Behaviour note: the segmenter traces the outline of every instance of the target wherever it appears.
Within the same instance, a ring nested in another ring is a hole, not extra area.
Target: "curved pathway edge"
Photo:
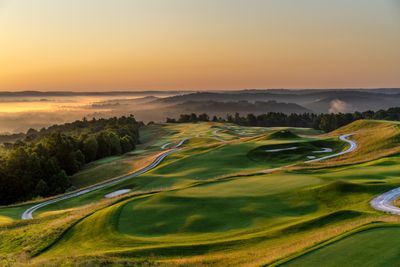
[[[395,206],[394,203],[395,200],[400,197],[400,188],[396,188],[391,190],[376,197],[372,200],[370,202],[371,207],[379,211],[380,211],[396,215],[400,215],[400,208]]]
[[[174,150],[167,151],[158,156],[152,163],[141,169],[133,173],[123,176],[102,182],[85,188],[80,190],[69,193],[63,195],[43,202],[35,205],[29,208],[22,213],[21,219],[26,220],[33,219],[33,213],[39,209],[54,203],[64,200],[76,197],[92,192],[96,190],[105,188],[130,179],[138,176],[149,171],[154,168],[158,166],[166,157],[175,152],[179,149],[172,149]],[[188,139],[184,139],[175,147],[177,148],[181,147]]]
[[[136,172],[117,178],[105,181],[101,183],[90,186],[81,190],[69,193],[63,195],[43,202],[35,205],[29,208],[22,213],[21,219],[26,220],[33,219],[33,213],[39,209],[54,203],[64,200],[80,196],[94,191],[100,189],[102,189],[121,182],[138,176],[149,171],[159,165],[166,157],[175,152],[179,150],[179,148],[189,139],[182,139],[176,146],[174,150],[167,151],[158,156],[152,163]],[[357,144],[353,141],[348,139],[352,134],[340,135],[339,139],[350,144],[350,148],[349,148],[344,151],[331,155],[307,161],[306,163],[316,162],[335,157],[352,152],[357,148]],[[400,188],[399,193],[400,195]],[[399,213],[400,215],[400,208]]]

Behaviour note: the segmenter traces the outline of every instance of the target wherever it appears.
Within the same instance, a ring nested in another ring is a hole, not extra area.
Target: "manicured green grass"
[[[119,215],[121,219],[118,223],[118,229],[123,233],[140,236],[183,235],[189,234],[193,235],[207,233],[219,233],[234,230],[248,230],[254,228],[275,225],[277,216],[281,223],[283,217],[293,218],[317,210],[316,202],[305,200],[298,203],[287,201],[280,194],[307,186],[319,184],[319,179],[304,177],[295,180],[291,177],[273,177],[269,179],[263,175],[244,179],[236,179],[207,184],[173,192],[159,194],[141,199],[131,201],[124,205]],[[185,237],[177,237],[183,241]]]
[[[108,158],[107,161],[103,160],[100,162],[96,162],[96,165],[92,164],[92,165],[79,172],[71,177],[71,181],[74,187],[80,188],[91,185],[99,182],[126,174],[133,171],[134,167],[132,163],[137,158],[133,157],[128,157],[124,159],[120,157],[114,157],[112,158]]]
[[[180,265],[193,266],[220,266],[263,265],[293,254],[372,221],[396,220],[371,209],[368,203],[375,195],[400,185],[400,157],[393,154],[397,147],[396,127],[385,122],[359,122],[329,135],[316,136],[317,132],[309,129],[265,128],[250,128],[217,123],[179,124],[151,126],[146,134],[147,142],[136,152],[142,156],[160,151],[160,146],[168,142],[175,144],[184,138],[191,138],[182,149],[169,156],[156,168],[145,174],[111,187],[45,207],[34,214],[52,222],[52,216],[45,212],[60,211],[62,217],[64,209],[104,203],[104,194],[120,189],[130,188],[133,192],[89,215],[70,227],[61,237],[34,260],[38,263],[68,258],[78,265],[78,257],[113,257],[112,262],[119,262],[125,258],[140,260],[149,259],[151,263],[172,266]],[[354,250],[354,266],[373,252],[372,247],[364,252],[362,248],[364,242],[382,235],[385,240],[400,233],[387,230],[366,237],[356,234],[294,259],[307,267],[308,260],[320,266],[343,261],[345,257],[335,254],[351,253],[352,246],[359,246]],[[334,148],[333,153],[341,150],[347,145],[337,140],[337,135],[354,131],[354,138],[360,142],[360,148],[348,155],[317,164],[307,164],[303,163],[313,151],[325,147]],[[88,167],[87,171],[93,173],[85,179],[92,183],[90,176],[103,172],[108,174],[94,179],[105,179],[119,169],[118,163],[139,158],[133,155],[105,160]],[[269,155],[267,150],[298,145],[298,150]],[[12,217],[18,214],[18,207],[11,209],[0,209],[0,216]],[[390,264],[393,251],[389,249],[382,262],[375,263]],[[4,246],[13,247],[12,232],[3,240]],[[268,173],[264,170],[298,163],[298,165]],[[368,154],[368,159],[354,165],[352,157],[361,159],[364,152]],[[373,128],[382,124],[385,131],[374,136]],[[376,158],[366,144],[378,150]],[[37,241],[42,248],[50,243]],[[389,246],[399,246],[393,241],[388,241]]]
[[[2,216],[3,220],[3,221],[16,220],[20,219],[23,212],[24,211],[31,205],[27,204],[24,204],[26,205],[21,205],[9,207],[6,207],[0,208],[0,219]],[[1,223],[1,218],[0,220],[0,225]]]
[[[164,125],[152,125],[146,126],[140,129],[141,140],[142,144],[138,146],[138,149],[125,155],[105,158],[88,164],[83,170],[71,177],[72,184],[78,188],[83,187],[132,172],[140,168],[135,163],[150,155],[153,155],[155,151],[160,151],[160,147],[164,144],[171,143],[170,147],[174,147],[182,138],[190,138],[185,145],[188,147],[198,147],[222,142],[220,140],[216,140],[215,137],[231,140],[236,137],[223,133],[226,127],[224,124],[212,123],[199,123],[197,124],[181,124],[162,126]],[[245,128],[253,135],[264,132],[267,130],[260,128]],[[243,129],[237,126],[229,126],[238,129]],[[216,134],[214,133],[216,129],[221,130]]]
[[[399,262],[400,230],[400,227],[379,227],[356,233],[340,240],[294,259],[279,266],[294,266],[298,267],[305,266],[324,266],[329,267],[344,266],[342,267],[365,266],[377,267],[384,266],[397,266]]]
[[[275,144],[314,140],[309,138],[298,138],[294,141],[290,140],[279,140],[268,138],[264,134],[255,138],[246,138],[236,141],[226,143],[222,142],[210,143],[207,138],[195,138],[193,142],[189,141],[184,150],[179,151],[171,155],[157,168],[143,175],[108,188],[104,189],[76,198],[47,206],[38,212],[55,210],[74,207],[81,205],[87,204],[100,199],[107,193],[126,188],[135,188],[136,191],[148,191],[185,186],[202,181],[213,179],[245,172],[254,172],[287,165],[306,160],[305,153],[299,156],[282,158],[266,161],[257,161],[248,156],[251,151],[268,144]],[[90,168],[90,176],[103,177],[116,169],[105,170],[98,176],[94,175],[100,172],[95,168]],[[203,131],[215,129],[208,124],[199,124]],[[331,146],[338,145],[335,142],[327,141]],[[99,169],[105,168],[109,165],[100,165]],[[277,130],[271,129],[270,128],[268,134]],[[173,125],[175,132],[178,126]],[[314,144],[313,149],[319,149]]]
[[[84,254],[95,248],[97,252],[132,253],[157,254],[160,248],[179,245],[189,249],[168,252],[169,256],[183,256],[190,251],[197,251],[206,244],[209,249],[225,248],[235,250],[242,246],[252,247],[254,238],[273,236],[277,238],[324,229],[341,222],[367,216],[372,212],[367,203],[379,190],[386,190],[395,185],[390,183],[378,186],[368,184],[368,180],[359,181],[355,184],[343,181],[319,179],[318,175],[303,174],[296,171],[253,176],[248,176],[205,183],[183,189],[132,198],[108,208],[89,217],[71,229],[62,241],[45,253],[48,257],[69,251],[73,254]],[[365,170],[362,164],[357,167],[353,166],[353,172],[356,176]],[[84,244],[84,249],[74,247],[76,243]],[[391,167],[398,168],[396,164]],[[343,172],[349,171],[343,168]],[[269,250],[267,245],[264,249]]]

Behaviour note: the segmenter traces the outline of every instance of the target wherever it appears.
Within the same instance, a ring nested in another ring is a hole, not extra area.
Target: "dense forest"
[[[31,129],[25,134],[25,138],[14,143],[5,143],[0,154],[0,201],[1,205],[27,200],[39,196],[44,197],[62,193],[72,189],[69,176],[77,172],[87,163],[107,156],[118,155],[133,150],[139,141],[139,127],[144,124],[137,122],[133,116],[119,118],[83,120],[61,125],[55,125],[48,128],[44,128],[39,131]]]
[[[167,122],[172,123],[176,123],[199,122],[203,121],[226,122],[234,123],[239,125],[248,126],[271,127],[306,127],[329,132],[346,125],[357,120],[366,119],[400,121],[400,108],[390,108],[386,110],[346,113],[316,114],[312,113],[296,114],[294,113],[289,115],[282,113],[271,112],[269,113],[259,115],[249,114],[243,117],[238,113],[233,116],[228,114],[226,118],[216,117],[211,118],[205,113],[199,115],[193,114],[184,114],[180,115],[179,119],[175,119],[167,118]]]

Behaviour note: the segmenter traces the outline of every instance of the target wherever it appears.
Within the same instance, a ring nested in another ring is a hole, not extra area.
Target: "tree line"
[[[31,199],[38,196],[45,197],[62,193],[72,189],[69,177],[79,171],[85,164],[104,157],[121,154],[133,150],[139,142],[139,129],[143,124],[139,122],[132,116],[126,117],[103,119],[81,120],[61,125],[55,125],[38,131],[31,129],[26,133],[25,138],[12,144],[8,143],[4,144],[0,158],[0,204],[2,205]]]
[[[245,116],[242,116],[238,113],[231,115],[228,114],[225,118],[214,116],[211,118],[205,113],[198,115],[193,113],[189,114],[183,114],[177,119],[171,118],[167,118],[166,122],[171,123],[208,122],[206,121],[221,122],[227,122],[245,126],[272,127],[301,127],[312,128],[328,132],[332,131],[360,119],[388,120],[393,121],[400,121],[400,108],[396,107],[385,110],[348,113],[337,113],[323,114],[307,113],[299,114],[293,113],[288,115],[280,112],[271,112],[259,115],[249,114]]]

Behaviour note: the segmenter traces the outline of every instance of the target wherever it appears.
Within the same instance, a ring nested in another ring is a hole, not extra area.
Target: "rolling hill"
[[[112,178],[114,168],[120,176],[132,169],[117,170],[119,162],[134,161],[136,157],[149,161],[156,153],[173,152],[155,168],[141,175],[93,192],[46,206],[34,213],[34,220],[20,222],[19,216],[31,203],[0,209],[0,253],[7,263],[25,257],[34,266],[52,266],[62,264],[73,266],[125,264],[153,266],[256,266],[272,264],[277,265],[307,266],[314,264],[327,266],[333,262],[327,255],[333,255],[344,266],[365,265],[371,252],[381,255],[375,265],[393,263],[396,243],[391,237],[399,234],[396,227],[400,221],[398,217],[381,213],[372,209],[368,203],[374,196],[400,185],[399,123],[363,120],[352,123],[329,134],[319,133],[314,130],[301,128],[269,128],[245,127],[224,123],[168,124],[148,126],[142,130],[145,141],[135,154],[96,163],[84,170],[94,175],[102,173],[101,165],[105,163],[109,171],[101,178],[105,180]],[[335,154],[348,148],[348,143],[338,140],[339,135],[352,134],[349,138],[357,143],[356,150],[321,162],[304,163],[312,157],[317,158]],[[130,193],[106,200],[104,194],[130,188]],[[78,173],[77,179],[88,179],[87,184],[100,181]],[[342,257],[344,250],[355,256],[350,259]],[[182,147],[174,148],[184,138],[189,138]],[[366,240],[375,240],[364,250]]]

